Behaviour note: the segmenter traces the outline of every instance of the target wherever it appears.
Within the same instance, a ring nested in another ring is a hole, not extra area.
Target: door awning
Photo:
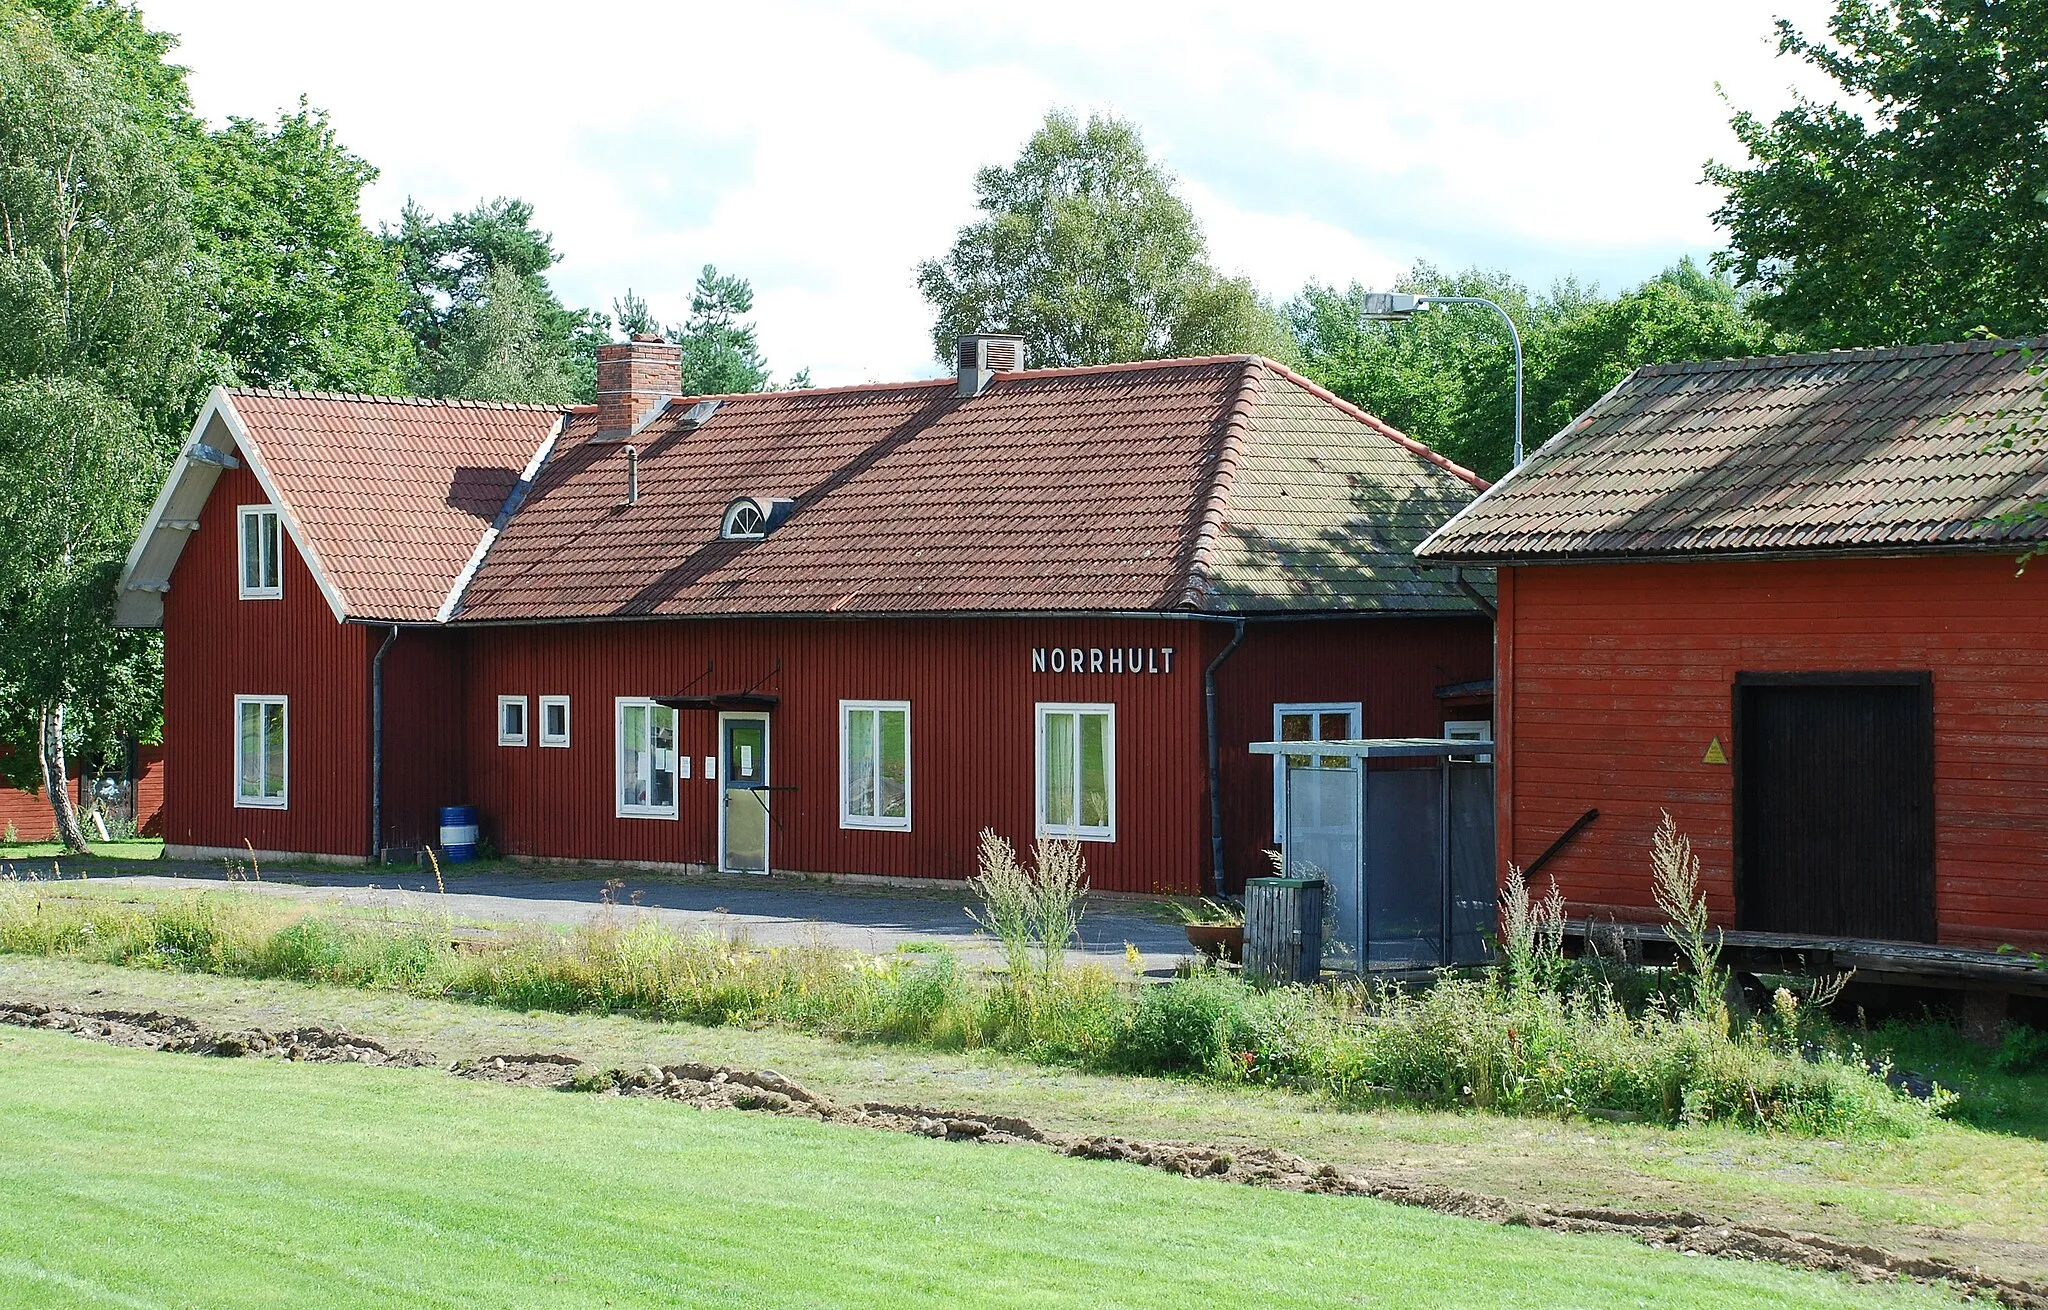
[[[715,694],[660,696],[652,698],[656,704],[678,710],[739,711],[747,710],[766,711],[775,709],[779,704],[779,695],[751,692],[732,692]]]

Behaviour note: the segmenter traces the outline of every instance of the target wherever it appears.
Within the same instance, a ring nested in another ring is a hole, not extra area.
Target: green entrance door
[[[765,873],[769,870],[770,790],[770,723],[766,715],[727,714],[721,716],[721,806],[719,867],[724,871]]]

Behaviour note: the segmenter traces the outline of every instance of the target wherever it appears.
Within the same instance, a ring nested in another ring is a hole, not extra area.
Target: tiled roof
[[[1420,553],[1429,560],[1498,563],[1526,560],[1920,549],[1993,549],[2048,537],[2048,522],[2001,523],[1998,516],[2048,498],[2048,450],[2023,434],[2048,435],[2048,378],[2030,370],[2045,343],[1973,342],[1642,367],[1434,536]],[[2002,440],[2015,426],[2023,435],[2008,447]]]
[[[1477,480],[1377,420],[1277,365],[1269,364],[1251,408],[1251,436],[1230,480],[1225,519],[1202,608],[1223,610],[1338,609],[1424,611],[1473,609],[1470,594],[1458,586],[1448,569],[1418,567],[1411,555],[1416,546],[1472,500]]]
[[[1417,567],[1408,549],[1481,486],[1471,475],[1264,359],[1227,357],[1001,374],[977,398],[958,398],[954,381],[729,396],[701,427],[682,424],[691,400],[677,401],[630,443],[592,443],[595,416],[575,413],[548,463],[463,593],[456,618],[471,621],[660,616],[1095,611],[1464,610],[1475,607],[1446,570]],[[720,541],[722,512],[741,496],[790,498],[794,510],[763,541]],[[638,449],[640,499],[626,505],[626,444]]]
[[[430,622],[531,458],[562,417],[559,408],[237,388],[227,392],[236,414],[256,448],[256,457],[311,543],[349,618]]]

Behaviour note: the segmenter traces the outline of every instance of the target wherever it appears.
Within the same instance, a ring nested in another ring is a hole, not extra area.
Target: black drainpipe
[[[372,676],[372,759],[371,840],[369,856],[373,865],[379,860],[382,844],[382,786],[383,764],[383,663],[401,629],[394,623],[373,659]]]
[[[1211,830],[1213,894],[1219,898],[1226,894],[1220,786],[1220,760],[1215,675],[1220,667],[1241,642],[1246,630],[1246,620],[1240,617],[1234,621],[1234,630],[1231,640],[1207,666],[1204,677],[1204,687],[1207,733],[1207,767]]]
[[[1453,579],[1455,584],[1468,598],[1472,600],[1491,617],[1497,617],[1497,607],[1463,575],[1462,567],[1453,566]]]

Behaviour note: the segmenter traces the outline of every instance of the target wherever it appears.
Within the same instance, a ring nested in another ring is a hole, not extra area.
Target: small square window
[[[538,703],[539,724],[539,744],[544,747],[568,747],[570,743],[570,698],[566,696],[541,696]]]
[[[523,696],[499,696],[498,701],[498,743],[502,746],[527,746],[527,699]]]
[[[273,505],[240,506],[239,515],[239,596],[244,599],[272,599],[281,597],[281,532],[278,513]]]

